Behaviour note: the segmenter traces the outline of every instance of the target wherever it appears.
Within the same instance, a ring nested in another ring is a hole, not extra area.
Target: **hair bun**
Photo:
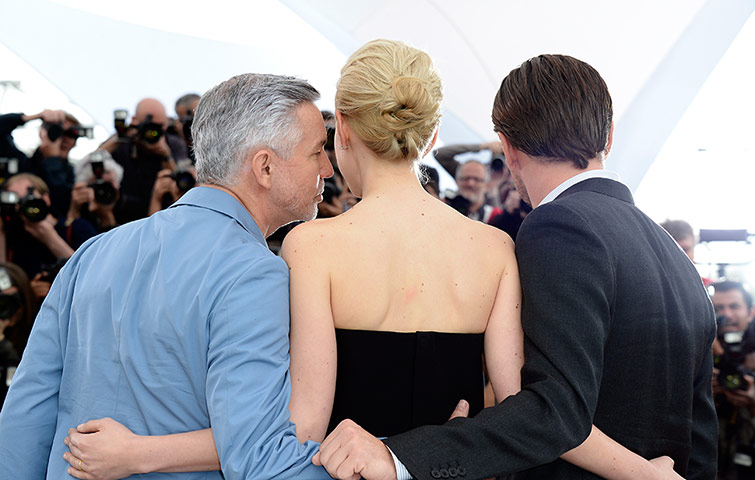
[[[386,40],[376,40],[366,44],[351,56],[343,68],[336,95],[336,108],[342,112],[360,137],[375,153],[390,159],[417,159],[431,139],[440,121],[440,106],[442,98],[442,88],[439,76],[434,69],[430,58],[426,53],[399,42]]]

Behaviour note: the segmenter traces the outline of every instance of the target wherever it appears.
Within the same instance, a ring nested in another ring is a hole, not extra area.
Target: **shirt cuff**
[[[413,478],[403,463],[399,461],[399,460],[389,447],[385,446],[389,451],[391,455],[394,462],[395,467],[397,476],[397,480],[412,480]]]

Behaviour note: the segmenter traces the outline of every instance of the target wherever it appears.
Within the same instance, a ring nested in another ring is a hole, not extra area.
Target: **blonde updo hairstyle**
[[[440,77],[434,68],[430,56],[424,52],[397,41],[380,39],[369,42],[352,54],[342,69],[335,99],[336,109],[342,113],[349,125],[369,149],[381,157],[390,160],[418,160],[429,144],[441,118],[442,86]]]

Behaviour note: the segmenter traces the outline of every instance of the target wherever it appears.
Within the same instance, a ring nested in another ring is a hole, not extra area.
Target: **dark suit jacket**
[[[517,478],[578,479],[598,478],[557,458],[585,440],[593,423],[623,445],[645,457],[672,456],[678,472],[690,479],[715,479],[717,424],[711,389],[712,361],[711,345],[717,329],[711,304],[696,269],[668,234],[634,206],[628,187],[611,180],[593,177],[570,188],[552,202],[541,206],[528,215],[519,232],[516,249],[522,282],[526,364],[522,370],[522,391],[471,419],[455,419],[444,425],[422,427],[385,440],[415,478],[482,478],[519,472]]]

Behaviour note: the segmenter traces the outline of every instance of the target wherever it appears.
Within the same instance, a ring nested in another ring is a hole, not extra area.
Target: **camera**
[[[8,294],[0,293],[0,319],[10,319],[21,307],[21,301],[20,297],[18,293]]]
[[[114,111],[114,126],[116,131],[119,138],[125,138],[127,129],[126,120],[128,115],[128,111],[124,109],[118,109]]]
[[[17,158],[0,158],[0,186],[4,184],[10,177],[18,173],[18,163],[19,163]]]
[[[185,193],[196,185],[195,177],[189,169],[192,161],[185,159],[177,162],[177,170],[173,171],[170,176],[175,182],[180,192]]]
[[[755,377],[755,373],[743,365],[744,360],[746,355],[755,351],[755,330],[749,328],[744,332],[728,332],[720,334],[718,338],[723,350],[722,354],[714,358],[714,366],[719,370],[718,379],[719,385],[725,389],[730,390],[745,390],[749,387],[743,375],[747,375]],[[724,317],[718,317],[716,320],[719,325],[725,324],[728,320]]]
[[[34,196],[34,187],[30,186],[26,195],[21,198],[14,192],[4,191],[0,192],[0,209],[4,222],[9,222],[20,213],[24,217],[33,222],[39,222],[45,219],[49,213],[49,208],[43,199]]]
[[[53,283],[57,275],[63,267],[68,260],[65,258],[60,258],[54,264],[43,265],[40,271],[42,275],[41,281],[42,280],[46,282]]]
[[[90,157],[91,161],[90,163],[95,180],[94,182],[88,185],[88,187],[93,189],[94,193],[94,200],[101,205],[111,205],[115,203],[117,199],[117,192],[112,183],[103,179],[104,171],[104,155],[100,152],[93,152]]]
[[[93,138],[93,128],[91,127],[74,126],[64,129],[62,123],[44,123],[43,126],[47,131],[47,135],[50,141],[54,142],[62,136],[65,136],[73,139],[77,139],[82,137]]]
[[[145,142],[149,144],[154,144],[159,141],[163,134],[163,126],[160,124],[153,121],[153,115],[147,115],[144,122],[140,123],[138,126],[138,137]]]

